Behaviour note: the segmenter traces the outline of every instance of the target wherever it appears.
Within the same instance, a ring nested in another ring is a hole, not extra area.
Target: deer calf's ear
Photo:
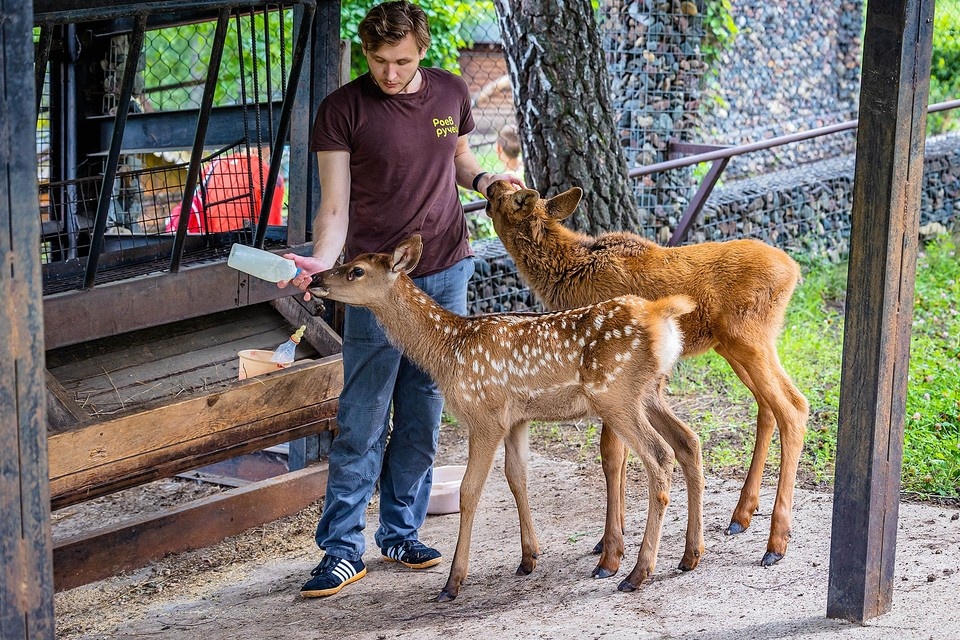
[[[397,272],[401,271],[409,273],[415,268],[418,263],[422,253],[422,241],[420,235],[415,235],[400,243],[393,252],[392,271]]]

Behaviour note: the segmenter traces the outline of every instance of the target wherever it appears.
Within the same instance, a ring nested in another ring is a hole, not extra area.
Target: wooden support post
[[[34,71],[34,50],[32,38],[32,1],[0,0],[3,27],[0,31],[0,147],[0,245],[0,296],[6,311],[0,316],[0,440],[0,636],[4,640],[54,638],[52,555],[47,467],[42,289],[39,242],[41,229],[36,185]]]
[[[847,293],[827,613],[827,617],[862,622],[891,610],[906,392],[918,237],[918,224],[931,53],[934,0],[872,0],[867,6]]]

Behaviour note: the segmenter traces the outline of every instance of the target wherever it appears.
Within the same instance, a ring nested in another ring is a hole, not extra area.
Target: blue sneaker
[[[326,554],[319,564],[311,572],[311,579],[304,584],[300,592],[301,596],[307,598],[330,596],[336,594],[346,585],[359,580],[366,575],[366,568],[362,560],[351,561]]]
[[[383,558],[390,562],[398,562],[412,569],[423,569],[438,565],[442,560],[442,554],[435,549],[426,546],[417,540],[408,540],[391,547],[382,549]]]

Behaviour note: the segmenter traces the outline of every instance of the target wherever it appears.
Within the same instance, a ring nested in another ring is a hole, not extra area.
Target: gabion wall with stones
[[[770,0],[760,3],[732,0],[732,16],[740,32],[722,52],[714,74],[706,74],[701,123],[696,136],[699,142],[729,145],[743,144],[855,119],[858,107],[863,0],[826,0],[822,2],[796,2],[792,0]],[[854,152],[855,134],[851,132],[823,137],[733,159],[725,172],[725,178],[745,177]]]
[[[731,182],[714,191],[686,243],[728,240],[738,238],[756,238],[780,247],[793,254],[839,261],[848,255],[855,159],[852,154],[791,169],[769,173],[759,177]],[[519,277],[514,263],[497,238],[474,243],[476,271],[468,292],[470,313],[542,310],[537,300]],[[960,205],[960,134],[949,134],[927,140],[920,217],[921,229],[953,230],[958,229]]]

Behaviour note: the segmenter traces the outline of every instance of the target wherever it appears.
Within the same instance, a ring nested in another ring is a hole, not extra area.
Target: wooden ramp
[[[337,405],[343,381],[339,338],[313,309],[291,297],[231,310],[53,350],[46,353],[49,467],[51,506],[56,509],[334,428]],[[55,588],[68,588],[146,563],[170,552],[208,545],[227,536],[296,511],[323,496],[326,466],[317,465],[282,478],[253,483],[217,499],[201,500],[149,519],[98,531],[54,544]],[[284,342],[300,323],[308,327],[291,367],[244,380],[238,380],[238,351],[245,349],[272,349]],[[206,523],[196,536],[183,536],[183,527],[193,527]],[[258,500],[269,500],[270,508],[256,508]]]

